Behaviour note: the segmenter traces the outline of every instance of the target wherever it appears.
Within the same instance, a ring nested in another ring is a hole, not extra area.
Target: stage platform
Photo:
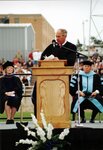
[[[72,121],[71,124],[71,128],[90,128],[99,129],[103,129],[103,121],[99,122],[100,121],[95,121],[95,123],[89,123],[89,121],[88,121],[85,123],[80,124],[82,123],[79,124],[78,121],[74,122],[76,121]],[[0,123],[0,130],[6,130],[13,129],[17,129],[16,124],[17,123],[13,124],[5,124],[5,122],[1,122],[3,123]],[[31,121],[29,122],[28,123],[28,127],[32,129],[34,128],[34,125],[32,121]]]
[[[78,123],[78,121],[74,122],[76,121],[72,121],[71,126],[73,128],[79,127],[80,128],[92,128],[97,129],[95,128],[102,129],[103,129],[103,121],[99,122],[100,121],[95,121],[95,123],[89,123],[89,121],[86,121],[86,123]]]
[[[100,121],[95,121],[95,123],[89,123],[89,121],[88,121],[85,123],[80,124],[82,123],[79,124],[78,121],[74,122],[76,121],[72,121],[71,124],[71,128],[91,128],[98,129],[96,128],[100,129],[103,129],[103,121],[99,122]],[[6,130],[13,129],[17,129],[16,125],[16,121],[15,124],[5,124],[5,122],[1,122],[0,125],[0,130]],[[28,127],[32,129],[34,128],[34,125],[32,121],[29,121],[28,123]]]
[[[87,121],[87,122],[79,126],[78,123],[79,122],[71,122],[71,126],[69,135],[65,139],[71,143],[71,147],[69,149],[68,145],[64,150],[103,150],[103,120],[100,124],[99,121],[97,121],[94,123],[89,123],[89,121]],[[27,146],[25,145],[21,145],[18,147],[15,146],[15,143],[21,139],[26,138],[27,135],[26,134],[23,130],[21,130],[16,127],[16,123],[12,125],[7,125],[4,123],[0,123],[0,150],[27,150]],[[33,122],[28,122],[28,127],[32,129],[34,129],[34,127]],[[55,133],[58,132],[60,132],[60,134],[62,130],[60,129],[55,129]]]

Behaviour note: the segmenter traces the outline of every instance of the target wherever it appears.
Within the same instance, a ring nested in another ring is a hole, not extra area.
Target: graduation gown
[[[77,49],[75,45],[67,41],[61,48],[57,43],[54,47],[53,44],[51,44],[42,52],[40,60],[44,60],[46,56],[49,57],[47,56],[54,55],[56,57],[57,57],[62,60],[67,60],[67,66],[73,66],[75,62],[76,58],[76,51]],[[35,112],[34,112],[36,116],[36,84],[35,82],[33,91],[32,96],[32,101],[34,105],[35,108],[34,109]]]
[[[67,41],[64,45],[60,47],[59,45],[55,45],[55,47],[53,47],[53,44],[51,44],[45,49],[41,55],[41,60],[45,59],[45,56],[50,56],[51,54],[55,56],[55,57],[59,57],[58,58],[63,60],[63,59],[67,60],[67,66],[74,66],[74,65],[76,58],[76,51],[77,49],[75,45]]]
[[[79,73],[79,83],[80,91],[82,91],[87,94],[86,95],[85,97],[80,96],[79,99],[80,105],[86,100],[88,100],[90,103],[90,108],[92,109],[96,108],[99,112],[103,112],[103,101],[102,96],[103,92],[101,87],[101,83],[100,76],[93,71],[90,72],[86,74],[85,72],[81,70]],[[73,97],[73,99],[71,107],[71,111],[72,113],[76,113],[78,108],[78,93],[77,95],[78,88],[78,75],[76,74],[77,75],[73,75],[70,82],[70,93]],[[90,97],[91,93],[95,91],[96,90],[100,91],[99,92],[99,94],[98,94],[94,97]],[[86,110],[88,108],[89,110],[89,106],[85,106]]]
[[[6,75],[0,78],[0,113],[3,113],[4,111],[5,103],[7,100],[7,105],[11,106],[12,108],[12,106],[16,108],[18,109],[16,110],[18,110],[21,103],[23,90],[22,86],[22,82],[20,81],[19,77],[17,77],[13,75]],[[9,92],[11,91],[15,91],[15,96],[9,96],[5,95],[5,92]]]

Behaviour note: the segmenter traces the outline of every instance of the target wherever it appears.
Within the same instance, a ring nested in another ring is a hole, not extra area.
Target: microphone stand
[[[79,81],[80,83],[79,79],[80,81],[79,74],[79,62],[80,64],[79,59],[80,55],[85,56],[83,57],[89,58],[87,56],[78,52],[66,47],[62,45],[61,49],[62,48],[63,48],[72,52],[76,54],[77,62],[77,70],[78,80],[78,84],[77,82],[78,86],[78,124],[75,125],[78,127],[80,127],[84,125],[80,123],[80,95],[79,90],[80,92],[80,86]],[[57,43],[58,44],[54,39],[52,42],[52,43],[54,47],[54,41],[56,46]]]
[[[84,125],[80,123],[80,92],[79,94],[80,89],[80,85],[79,81],[80,83],[79,72],[79,66],[80,62],[79,59],[80,55],[85,56],[83,57],[89,58],[87,56],[78,52],[64,46],[61,46],[64,48],[72,52],[76,53],[77,63],[77,74],[78,84],[77,82],[78,88],[78,124],[75,125],[78,127],[80,127]]]
[[[79,53],[76,53],[77,61],[77,80],[78,78],[77,82],[78,80],[77,86],[78,84],[78,124],[74,125],[78,127],[79,127],[83,126],[84,125],[80,123],[80,92],[79,94],[80,88],[80,83],[79,70],[80,72],[79,67],[79,62],[80,64],[79,57]]]
[[[87,56],[83,54],[73,50],[64,46],[60,47],[70,51],[74,53],[76,53],[77,59],[78,59],[80,55],[85,56],[83,57],[89,58]]]

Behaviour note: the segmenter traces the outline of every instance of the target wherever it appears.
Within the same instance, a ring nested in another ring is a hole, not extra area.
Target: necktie
[[[62,46],[62,44],[59,44],[60,49]]]

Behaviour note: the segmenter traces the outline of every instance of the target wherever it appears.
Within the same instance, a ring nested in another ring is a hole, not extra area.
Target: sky
[[[27,0],[24,1],[20,0],[16,1],[14,0],[10,1],[0,0],[0,14],[42,14],[45,18],[51,25],[54,29],[55,31],[60,28],[65,28],[68,32],[67,40],[76,44],[78,39],[83,44],[88,44],[89,42],[89,38],[90,36],[94,36],[102,40],[103,38],[103,0],[31,0],[33,1]],[[91,15],[91,20],[90,18]]]

